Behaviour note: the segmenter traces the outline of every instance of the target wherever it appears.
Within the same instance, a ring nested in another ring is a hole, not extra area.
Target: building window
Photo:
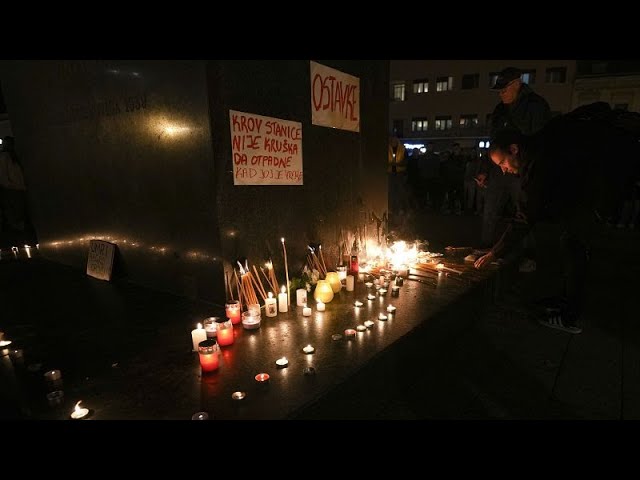
[[[614,110],[619,110],[628,111],[628,103],[617,103],[619,104],[614,104]]]
[[[393,120],[393,135],[400,138],[403,137],[403,121],[404,120],[401,119],[397,120]]]
[[[414,94],[427,93],[428,91],[428,79],[418,79],[420,80],[415,80],[413,83],[413,92]]]
[[[461,83],[461,89],[469,89],[478,88],[479,86],[479,74],[465,74],[467,75],[463,75]]]
[[[396,101],[404,101],[405,99],[405,86],[404,82],[400,83],[394,83],[393,86],[393,100]]]
[[[449,91],[453,89],[453,79],[452,75],[447,77],[437,77],[436,82],[436,91],[438,92],[445,91]]]
[[[452,128],[452,120],[451,116],[437,116],[435,120],[435,130],[448,130]]]
[[[500,72],[493,72],[489,73],[489,88],[493,88],[493,87],[495,84],[498,76]]]
[[[428,122],[427,118],[413,118],[412,121],[412,132],[422,132],[427,131],[428,127]]]
[[[460,115],[459,126],[461,128],[472,128],[478,126],[478,115],[476,114],[463,114],[465,115]]]
[[[546,77],[545,79],[547,83],[566,83],[566,67],[555,67],[553,68],[546,68]]]
[[[535,83],[536,75],[536,70],[534,69],[532,70],[523,70],[521,76],[521,78],[522,82],[531,85]]]

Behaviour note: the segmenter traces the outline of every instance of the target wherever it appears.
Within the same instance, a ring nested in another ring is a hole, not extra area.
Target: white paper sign
[[[113,262],[116,245],[102,240],[91,240],[90,242],[86,273],[90,276],[103,280],[110,281],[112,274]]]
[[[230,125],[234,181],[234,185],[303,185],[302,142],[302,123],[248,113],[230,110]]]
[[[360,132],[360,89],[359,78],[311,61],[310,65],[312,124],[357,132]]]

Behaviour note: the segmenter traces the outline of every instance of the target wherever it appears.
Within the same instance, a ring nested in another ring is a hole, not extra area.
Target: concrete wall
[[[291,270],[301,267],[307,243],[321,241],[329,253],[336,252],[340,230],[353,230],[374,212],[380,218],[388,206],[385,174],[388,84],[388,62],[318,61],[361,78],[361,133],[311,126],[309,61],[122,61],[4,61],[0,74],[18,152],[23,160],[33,218],[43,256],[84,269],[89,238],[103,238],[118,244],[121,255],[119,274],[135,283],[220,303],[224,301],[223,270],[242,256],[257,264],[270,256],[281,262],[280,236],[286,237]],[[304,186],[233,186],[228,109],[303,122]]]

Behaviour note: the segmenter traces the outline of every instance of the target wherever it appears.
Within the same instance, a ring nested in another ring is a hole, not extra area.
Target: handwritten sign
[[[359,78],[311,61],[310,64],[312,124],[357,132],[360,130],[360,85]]]
[[[113,262],[116,246],[115,244],[100,240],[91,240],[90,242],[86,274],[98,279],[110,281],[112,274]]]
[[[233,163],[234,185],[303,185],[302,146],[302,123],[231,110],[229,110]]]

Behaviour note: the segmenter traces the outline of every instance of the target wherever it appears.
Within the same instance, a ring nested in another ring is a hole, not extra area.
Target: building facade
[[[499,71],[509,66],[520,68],[523,72],[523,80],[548,101],[553,114],[567,113],[572,107],[572,92],[576,71],[576,60],[391,60],[390,65],[390,91],[389,130],[408,144],[435,143],[436,149],[447,148],[455,141],[463,147],[479,146],[479,142],[487,140],[490,114],[500,100],[496,91],[490,90]]]
[[[586,60],[579,61],[573,93],[572,108],[599,101],[608,102],[613,109],[626,110],[640,112],[640,62]]]

